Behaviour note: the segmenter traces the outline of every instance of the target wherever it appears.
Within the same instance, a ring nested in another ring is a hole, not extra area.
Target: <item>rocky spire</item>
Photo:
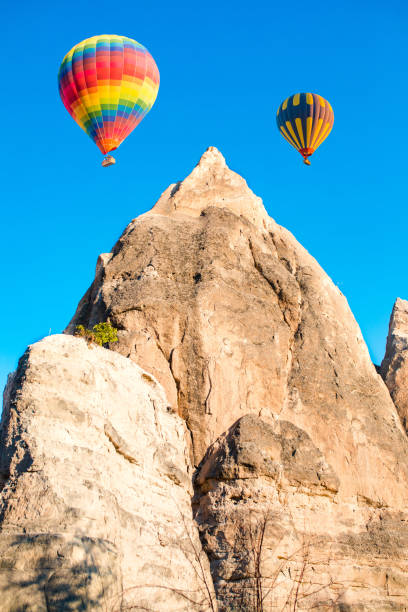
[[[381,367],[381,374],[384,379],[399,413],[402,422],[408,433],[408,301],[397,298],[393,308],[390,320],[385,355]]]
[[[260,229],[264,229],[270,226],[272,222],[265,209],[261,199],[254,194],[241,176],[229,169],[223,156],[216,147],[211,146],[205,152],[194,169],[184,180],[170,186],[162,195],[150,212],[154,214],[169,215],[180,215],[199,216],[203,210],[209,206],[228,209],[235,214],[246,218]]]
[[[117,567],[113,583],[146,610],[191,610],[192,571],[211,590],[211,582],[188,561],[193,540],[193,562],[202,558],[191,519],[186,476],[192,474],[188,456],[197,467],[193,510],[208,557],[221,610],[254,608],[241,602],[253,591],[254,534],[264,524],[265,557],[261,565],[265,576],[280,576],[276,583],[263,583],[270,596],[264,608],[296,606],[296,601],[308,609],[377,610],[408,609],[408,439],[385,384],[376,371],[346,299],[314,259],[289,232],[268,218],[261,202],[214,148],[210,148],[187,178],[167,190],[152,210],[131,222],[110,253],[100,258],[94,282],[80,303],[70,327],[109,320],[118,330],[118,341],[110,346],[124,357],[72,338],[43,341],[23,359],[6,395],[0,477],[3,481],[0,544],[6,570],[0,573],[0,602],[6,593],[14,608],[61,609],[49,597],[67,593],[66,581],[78,598],[85,582],[77,568],[83,567],[99,582]],[[394,310],[388,354],[395,344],[395,373],[406,352],[408,305],[398,300]],[[88,569],[71,545],[71,534],[87,536],[78,542],[84,550],[92,537],[103,554],[101,563]],[[33,605],[32,575],[41,566],[41,579]],[[189,594],[184,607],[175,607],[174,595]],[[137,585],[151,586],[143,600]],[[164,387],[166,399],[160,397],[155,379]],[[117,608],[106,601],[96,609]]]

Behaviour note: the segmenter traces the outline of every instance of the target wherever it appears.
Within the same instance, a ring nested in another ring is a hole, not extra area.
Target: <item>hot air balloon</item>
[[[159,85],[159,71],[153,58],[144,46],[127,37],[114,35],[99,35],[85,40],[73,47],[64,58],[59,69],[58,79],[60,96],[66,108],[76,122],[92,139],[106,157],[102,163],[103,167],[115,163],[114,158],[106,154],[116,149],[141,121],[151,108],[157,96]]]
[[[282,135],[293,147],[297,149],[302,156],[305,164],[310,165],[309,158],[326,138],[329,134],[333,126],[334,118],[334,114],[331,106],[329,102],[319,95],[310,93],[298,93],[289,97],[281,103],[277,112],[277,125]]]

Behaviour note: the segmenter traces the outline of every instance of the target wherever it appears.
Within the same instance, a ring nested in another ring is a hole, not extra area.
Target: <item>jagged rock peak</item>
[[[408,348],[408,301],[400,298],[397,298],[394,304],[389,323],[389,331],[387,339],[386,351],[382,365],[382,368],[389,366],[389,362],[393,357],[396,349],[400,350]]]
[[[226,208],[238,215],[246,218],[262,230],[267,229],[274,223],[268,215],[264,207],[262,200],[253,193],[243,178],[227,166],[225,159],[218,149],[212,146],[206,150],[193,170],[184,180],[169,186],[152,209],[148,214],[200,216],[203,210],[210,207]]]
[[[390,321],[390,333],[401,335],[408,335],[408,300],[404,300],[400,298],[397,298],[394,305]]]
[[[385,354],[381,367],[381,374],[389,390],[391,396],[396,406],[402,422],[408,434],[408,322],[408,301],[397,297],[391,314]]]
[[[195,168],[201,168],[219,165],[224,167],[228,167],[227,166],[225,159],[221,152],[214,146],[210,146],[203,154]]]

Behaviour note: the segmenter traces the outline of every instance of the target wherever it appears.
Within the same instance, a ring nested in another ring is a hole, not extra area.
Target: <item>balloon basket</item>
[[[115,158],[113,156],[109,155],[108,155],[103,159],[102,164],[103,167],[107,167],[115,164],[116,162]]]

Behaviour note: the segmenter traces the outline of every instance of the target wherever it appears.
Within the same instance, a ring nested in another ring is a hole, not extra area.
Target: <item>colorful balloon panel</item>
[[[64,58],[60,67],[58,78],[60,96],[67,110],[84,131],[90,136],[104,155],[116,149],[140,122],[149,111],[154,103],[158,92],[160,77],[155,61],[144,46],[129,38],[115,35],[101,35],[84,40],[73,48]]]
[[[308,93],[298,93],[289,97],[281,103],[277,112],[277,125],[283,137],[296,149],[300,152],[305,161],[316,150],[329,134],[333,126],[334,120],[334,114],[330,103],[321,96],[316,94]]]

